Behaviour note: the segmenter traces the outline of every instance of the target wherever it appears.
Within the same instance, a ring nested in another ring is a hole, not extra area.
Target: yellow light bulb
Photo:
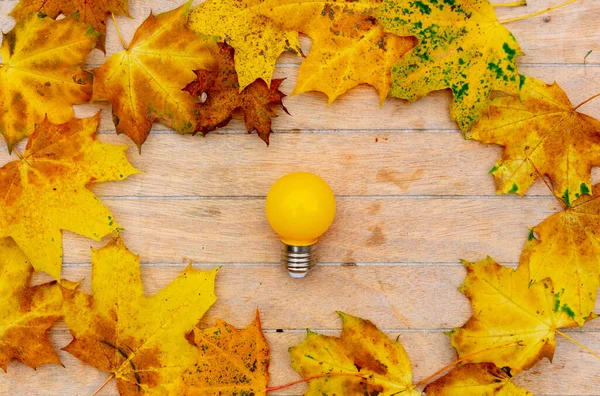
[[[305,172],[293,172],[282,177],[274,183],[267,195],[266,202],[266,213],[268,221],[275,232],[280,236],[283,246],[281,262],[288,270],[292,277],[301,278],[316,264],[315,244],[320,236],[325,233],[332,223],[335,215],[336,206],[333,192],[327,183],[319,177],[311,173]]]

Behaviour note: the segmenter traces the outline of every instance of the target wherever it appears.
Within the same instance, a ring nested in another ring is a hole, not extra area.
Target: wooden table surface
[[[395,339],[398,334],[411,359],[415,381],[423,378],[456,358],[444,331],[463,324],[470,316],[470,302],[456,290],[466,274],[458,259],[477,260],[489,255],[505,265],[516,265],[529,229],[561,208],[539,180],[524,198],[496,195],[492,176],[487,173],[500,155],[500,148],[464,140],[449,116],[450,92],[437,92],[412,105],[390,98],[381,109],[374,89],[359,86],[328,107],[325,96],[314,92],[284,99],[292,117],[279,110],[269,148],[254,135],[246,134],[239,115],[229,126],[205,138],[179,135],[161,125],[155,125],[140,157],[134,147],[129,150],[130,161],[143,172],[123,182],[106,183],[92,187],[125,228],[123,238],[132,251],[141,255],[142,275],[147,293],[152,294],[167,284],[192,260],[197,268],[223,267],[217,278],[217,302],[202,321],[209,326],[217,316],[239,327],[246,327],[258,306],[272,351],[271,385],[286,383],[299,377],[290,367],[287,348],[303,340],[306,327],[327,334],[337,334],[340,327],[336,309],[369,319]],[[520,71],[550,83],[557,80],[575,104],[600,91],[600,0],[584,0],[536,18],[508,25],[527,55],[520,59]],[[269,187],[280,175],[297,170],[313,171],[329,182],[337,196],[338,210],[333,228],[320,240],[322,264],[303,280],[292,280],[279,265],[279,242],[264,217],[264,197]],[[558,338],[554,363],[545,360],[514,380],[536,395],[600,395],[600,361],[566,340]],[[107,378],[107,374],[84,365],[67,353],[59,353],[65,367],[46,365],[36,371],[13,362],[0,378],[0,395],[89,395]],[[90,291],[90,248],[104,245],[64,231],[64,277],[83,281],[82,290]],[[117,18],[127,41],[152,8],[156,14],[176,7],[181,1],[159,0],[129,0],[133,19]],[[101,141],[131,144],[126,137],[115,135],[108,104],[78,106],[77,116],[88,116],[102,108]],[[287,78],[281,90],[291,93],[298,70],[298,59],[286,54],[280,60],[275,76]],[[595,351],[600,351],[600,320],[568,333]],[[529,0],[529,7],[497,9],[500,20],[540,10],[563,0]],[[63,321],[51,329],[51,338],[58,349],[72,340]],[[7,15],[17,0],[0,1],[1,26],[5,33],[15,22]],[[120,50],[113,24],[108,22],[107,54]],[[581,111],[600,118],[600,100],[584,106]],[[87,64],[93,68],[103,62],[105,55],[95,49]],[[276,394],[297,396],[305,390],[301,384]],[[116,395],[114,380],[101,394]],[[10,160],[4,149],[0,150],[0,165]],[[36,275],[36,283],[50,279]]]

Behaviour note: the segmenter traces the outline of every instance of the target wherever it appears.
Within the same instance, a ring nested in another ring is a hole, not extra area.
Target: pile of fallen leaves
[[[503,267],[490,258],[474,263],[464,262],[468,274],[461,290],[471,301],[474,313],[466,324],[448,334],[460,360],[419,383],[413,383],[410,362],[401,344],[388,338],[369,321],[340,313],[343,324],[340,338],[309,332],[303,342],[289,350],[293,367],[308,384],[307,395],[419,395],[422,385],[427,395],[530,394],[511,382],[512,376],[532,367],[543,358],[553,359],[556,334],[569,338],[561,329],[580,326],[595,318],[593,311],[600,282],[600,217],[599,188],[591,185],[591,167],[600,165],[600,121],[578,112],[561,88],[519,74],[517,58],[524,53],[486,0],[209,0],[190,11],[191,2],[171,11],[146,18],[129,43],[90,73],[81,66],[92,49],[105,49],[106,18],[110,15],[129,15],[127,1],[22,0],[11,13],[18,22],[3,38],[0,92],[0,131],[9,151],[20,158],[0,168],[0,366],[5,370],[13,358],[34,368],[47,363],[61,364],[57,354],[46,338],[46,331],[62,317],[74,338],[64,350],[116,379],[120,394],[257,395],[282,388],[268,386],[269,349],[258,318],[242,331],[219,320],[213,328],[201,329],[196,325],[215,301],[214,285],[217,271],[199,271],[190,266],[168,286],[149,298],[143,292],[139,257],[130,252],[119,237],[120,227],[110,212],[87,187],[94,183],[125,179],[137,173],[124,154],[127,148],[97,141],[99,116],[75,119],[72,105],[101,101],[111,102],[115,132],[128,135],[141,151],[154,123],[161,123],[183,134],[206,133],[228,124],[236,110],[242,112],[247,129],[268,143],[276,106],[285,110],[279,79],[272,78],[277,58],[285,51],[303,57],[293,95],[315,90],[326,94],[330,103],[358,84],[369,84],[378,91],[381,103],[389,96],[414,102],[434,90],[450,89],[453,96],[451,115],[467,138],[503,146],[505,152],[492,170],[499,192],[524,194],[537,178],[547,178],[563,209],[532,228],[517,269]],[[92,295],[78,291],[78,284],[61,278],[63,229],[97,240],[113,235],[106,247],[92,251]],[[33,271],[45,271],[55,281],[30,287]],[[302,53],[298,34],[306,34],[313,43],[307,56]],[[23,138],[30,138],[23,154],[15,148]]]

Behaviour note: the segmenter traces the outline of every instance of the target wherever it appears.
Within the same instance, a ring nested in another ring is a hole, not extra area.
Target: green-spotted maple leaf
[[[467,138],[487,143],[497,144],[504,147],[503,155],[491,171],[496,181],[498,192],[524,194],[540,175],[547,175],[551,180],[555,195],[562,197],[567,206],[581,195],[590,193],[592,167],[600,165],[600,121],[576,111],[577,106],[573,106],[564,91],[555,83],[550,85],[530,77],[521,76],[521,91],[520,98],[506,96],[493,99],[480,120],[472,129]]]
[[[197,360],[198,349],[187,341],[186,334],[190,332],[215,301],[214,284],[217,271],[199,271],[190,266],[167,286],[152,296],[145,296],[140,273],[140,259],[126,248],[118,236],[102,249],[92,251],[92,295],[75,290],[63,289],[65,320],[74,339],[64,350],[86,363],[111,374],[116,378],[118,390],[121,395],[158,394],[172,394],[178,377]]]
[[[112,13],[118,15],[130,16],[128,10],[128,0],[68,0],[21,0],[9,14],[18,20],[31,13],[35,13],[39,12],[47,15],[52,18],[56,18],[59,14],[68,15],[75,14],[80,21],[86,24],[93,26],[94,30],[101,34],[100,38],[97,42],[97,47],[104,51],[105,47],[106,21],[107,16]]]
[[[521,265],[515,270],[500,265],[489,257],[484,260],[475,263],[463,261],[467,271],[466,279],[460,290],[470,299],[474,314],[463,326],[450,332],[450,338],[460,357],[470,356],[466,361],[473,363],[490,362],[499,367],[509,367],[513,374],[529,369],[541,359],[545,357],[551,360],[554,354],[556,341],[555,336],[557,329],[565,327],[576,327],[577,324],[568,313],[556,308],[556,300],[551,279],[545,279],[533,284],[529,283],[529,272],[526,266]]]
[[[493,7],[488,0],[385,0],[375,14],[385,31],[401,36],[415,36],[419,43],[392,67],[392,77],[391,96],[414,101],[436,90],[451,89],[453,93],[451,115],[463,131],[467,131],[480,117],[489,104],[491,91],[496,90],[519,96],[519,79],[517,59],[523,52],[513,35],[498,21]]]
[[[269,144],[269,137],[272,132],[271,119],[277,116],[270,106],[281,106],[283,110],[288,112],[281,100],[286,96],[278,88],[284,79],[273,79],[269,88],[263,80],[257,80],[240,91],[234,63],[234,49],[227,44],[219,43],[217,49],[213,51],[218,66],[213,70],[196,70],[197,79],[186,86],[184,90],[195,96],[207,95],[205,102],[197,104],[198,118],[195,131],[200,132],[204,135],[211,131],[228,124],[232,118],[234,112],[237,108],[243,113],[245,125],[249,133],[256,130],[259,136],[265,143]]]
[[[581,325],[587,320],[592,319],[600,281],[600,202],[600,184],[593,187],[593,195],[583,195],[568,208],[549,217],[534,227],[521,257],[521,265],[529,268],[529,277],[532,282],[537,282],[550,277],[555,290],[555,310],[565,312]]]

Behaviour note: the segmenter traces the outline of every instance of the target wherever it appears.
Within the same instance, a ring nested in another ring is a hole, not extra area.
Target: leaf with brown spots
[[[157,15],[150,15],[137,30],[128,48],[109,57],[103,65],[94,70],[94,94],[92,100],[97,101],[107,100],[111,102],[113,110],[113,118],[117,133],[124,133],[134,141],[140,150],[148,136],[153,123],[160,122],[182,134],[193,132],[194,122],[197,117],[195,109],[195,98],[181,90],[185,85],[194,80],[194,70],[203,69],[213,66],[214,61],[208,49],[215,44],[198,36],[185,26],[191,1],[174,10]]]
[[[195,7],[190,15],[189,25],[191,29],[201,34],[209,36],[217,36],[221,42],[226,42],[235,49],[235,69],[238,75],[240,91],[261,78],[269,87],[277,59],[285,51],[297,54],[301,53],[297,32],[281,28],[267,17],[260,15],[259,10],[264,7],[265,0],[208,0]]]
[[[85,24],[92,25],[94,29],[101,34],[100,38],[97,43],[97,47],[103,51],[105,50],[106,18],[112,13],[119,15],[130,16],[128,10],[128,0],[20,0],[16,7],[8,14],[18,20],[31,13],[35,13],[39,12],[47,15],[52,18],[56,18],[59,14],[68,15],[75,14],[78,19]]]
[[[351,316],[343,313],[339,313],[343,323],[341,337],[324,336],[309,330],[306,339],[300,344],[289,349],[293,368],[304,378],[319,376],[324,377],[310,379],[308,390],[304,395],[345,395],[420,396],[412,382],[412,373],[409,358],[401,344],[391,340],[370,321]]]
[[[56,281],[32,287],[28,286],[33,272],[33,268],[25,256],[11,238],[0,239],[0,297],[0,352],[0,367],[6,372],[8,363],[13,359],[34,368],[46,363],[61,364],[58,356],[46,337],[46,332],[62,314],[62,295]]]
[[[310,91],[319,91],[325,93],[330,104],[340,95],[360,84],[370,84],[378,90],[381,104],[386,99],[391,84],[390,69],[402,56],[414,46],[415,41],[410,37],[399,37],[393,34],[384,33],[383,29],[371,15],[381,3],[381,0],[349,0],[332,2],[328,1],[298,0],[267,0],[259,12],[283,28],[304,33],[313,40],[310,51],[300,67],[297,84],[292,95]]]
[[[214,55],[217,60],[218,66],[214,71],[200,70],[196,71],[197,79],[186,86],[184,90],[195,96],[207,95],[204,103],[197,104],[198,120],[194,131],[205,134],[229,123],[235,110],[239,108],[244,115],[244,120],[248,133],[256,130],[260,138],[268,144],[271,131],[271,119],[277,116],[270,106],[279,105],[287,112],[282,100],[285,95],[278,89],[283,79],[273,79],[269,88],[263,80],[257,80],[240,91],[234,64],[234,49],[227,44],[219,43]]]
[[[516,39],[505,26],[499,23],[493,5],[487,0],[384,0],[375,15],[385,31],[402,36],[414,36],[420,42],[392,67],[392,77],[391,96],[414,101],[436,90],[451,89],[453,94],[451,115],[463,131],[467,131],[479,118],[490,102],[490,94],[495,90],[519,96],[519,77],[517,59],[523,53]]]
[[[36,126],[40,124],[47,115],[50,121],[56,123],[66,123],[75,116],[72,105],[86,103],[90,100],[92,93],[92,75],[81,69],[81,65],[96,43],[98,34],[89,26],[78,22],[71,17],[56,21],[41,14],[33,13],[20,20],[11,31],[3,35],[1,52],[3,63],[0,67],[0,134],[6,141],[10,152],[19,141],[32,134]]]
[[[488,396],[533,396],[528,391],[514,384],[511,380],[511,376],[505,371],[497,367],[492,363],[470,363],[457,367],[444,376],[431,383],[424,389],[424,393],[428,396],[463,396],[467,395]]]
[[[589,194],[591,183],[591,167],[600,165],[600,121],[584,114],[577,112],[564,91],[555,83],[550,85],[530,77],[522,76],[521,98],[509,97],[494,98],[480,121],[473,128],[468,137],[486,143],[496,144],[504,147],[503,155],[491,171],[496,181],[498,193],[516,193],[523,195],[540,175],[547,175],[552,182],[555,195],[561,197],[568,205],[581,195]]]
[[[215,301],[214,284],[217,271],[197,271],[190,265],[166,287],[152,296],[145,295],[140,274],[140,259],[126,248],[118,236],[102,249],[92,251],[92,295],[78,291],[63,289],[65,320],[74,339],[64,350],[86,363],[113,375],[117,381],[117,386],[121,395],[156,394],[173,394],[176,379],[190,366],[194,363],[198,355],[198,349],[187,341],[186,336]]]
[[[56,125],[45,119],[29,139],[22,159],[5,164],[0,171],[0,238],[12,237],[29,259],[34,268],[39,271],[44,271],[59,280],[62,263],[62,230],[68,230],[97,240],[117,230],[119,226],[114,220],[111,213],[87,187],[89,184],[115,180],[122,180],[138,171],[129,164],[125,152],[128,147],[103,143],[95,139],[101,113],[92,118],[74,119],[65,124]]]
[[[513,375],[530,368],[543,358],[553,359],[556,342],[555,337],[557,329],[565,327],[576,327],[577,323],[565,312],[557,308],[551,279],[546,279],[530,285],[527,267],[522,265],[515,270],[500,265],[489,257],[484,260],[475,263],[463,261],[467,271],[467,277],[460,290],[470,299],[473,310],[472,316],[461,328],[457,328],[450,332],[450,338],[460,357],[470,356],[466,361],[473,363],[490,362],[499,367],[509,367]]]
[[[555,309],[566,313],[581,325],[588,319],[593,312],[595,307],[600,280],[600,224],[598,220],[600,216],[600,184],[593,187],[593,195],[583,195],[568,208],[549,217],[534,227],[521,257],[521,265],[528,267],[530,280],[534,282],[540,281],[546,278],[551,278],[555,290],[556,304]]]
[[[188,368],[181,377],[175,394],[180,395],[198,396],[221,395],[266,395],[269,376],[268,372],[269,362],[269,346],[262,332],[258,311],[256,318],[246,329],[238,330],[219,319],[214,327],[203,329],[195,328],[193,333],[194,343],[199,349],[199,354],[196,363]]]

